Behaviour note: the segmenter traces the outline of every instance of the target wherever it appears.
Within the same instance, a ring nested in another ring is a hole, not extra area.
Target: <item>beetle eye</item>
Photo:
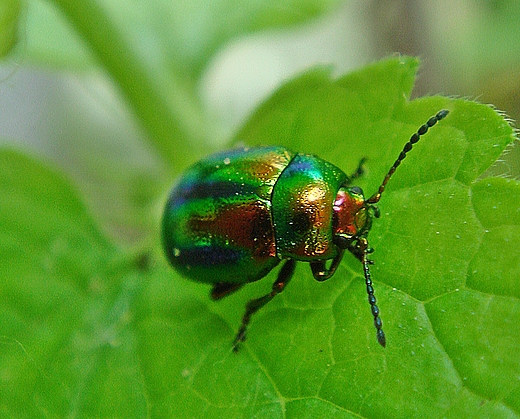
[[[354,186],[350,188],[350,191],[355,194],[358,195],[363,195],[363,192],[361,188],[356,186]]]

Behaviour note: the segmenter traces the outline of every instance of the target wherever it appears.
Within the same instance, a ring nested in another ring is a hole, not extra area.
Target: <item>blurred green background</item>
[[[110,16],[122,48],[104,51],[103,38],[108,30],[91,9],[82,9],[82,2],[28,0],[24,2],[3,0],[1,7],[3,60],[0,69],[0,141],[16,145],[58,164],[73,178],[104,228],[119,241],[134,245],[146,236],[156,221],[164,195],[176,173],[198,157],[224,145],[238,129],[250,112],[283,81],[311,66],[331,64],[338,75],[388,55],[401,54],[420,56],[422,64],[413,97],[437,93],[465,97],[494,105],[514,120],[520,119],[520,2],[512,0],[368,1],[295,1],[291,2],[233,1],[198,2],[141,1],[135,4],[127,1],[94,2],[105,16]],[[179,149],[168,162],[161,159],[157,150],[161,135],[178,135],[172,140],[182,144],[193,142],[193,146]],[[518,177],[520,155],[517,147],[512,149],[495,170],[507,176]],[[123,85],[129,74],[119,74],[118,59],[133,63],[134,85]],[[125,57],[123,46],[133,45],[132,57]],[[147,68],[153,70],[155,81],[145,74]],[[171,114],[178,116],[178,120],[163,122]],[[140,96],[135,87],[141,85],[145,94]],[[135,117],[147,113],[146,120]],[[141,100],[150,91],[147,101]]]

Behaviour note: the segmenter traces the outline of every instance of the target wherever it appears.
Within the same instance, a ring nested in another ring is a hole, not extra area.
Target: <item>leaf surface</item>
[[[272,417],[403,418],[520,417],[520,367],[516,351],[520,344],[518,234],[520,227],[520,186],[517,180],[480,177],[514,139],[510,125],[492,108],[466,100],[433,97],[409,100],[418,61],[404,57],[380,62],[335,80],[326,69],[316,69],[288,82],[260,107],[236,136],[236,143],[281,145],[316,154],[351,174],[362,157],[367,157],[366,173],[357,183],[371,196],[410,136],[441,108],[451,113],[420,140],[396,172],[379,203],[382,218],[375,220],[369,237],[373,252],[372,276],[387,338],[387,348],[380,347],[376,341],[360,263],[348,254],[332,279],[322,283],[315,282],[306,263],[298,264],[294,278],[286,290],[253,317],[248,338],[237,355],[231,351],[231,343],[248,300],[269,293],[276,271],[219,302],[210,302],[207,285],[189,282],[170,269],[161,254],[134,256],[112,246],[99,231],[74,189],[59,175],[33,160],[8,151],[0,153],[1,247],[0,280],[2,354],[0,358],[0,410],[11,417],[199,417]]]

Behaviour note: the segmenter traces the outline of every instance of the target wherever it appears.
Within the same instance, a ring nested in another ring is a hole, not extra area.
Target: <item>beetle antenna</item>
[[[369,265],[373,263],[371,260],[367,259],[367,253],[369,253],[368,243],[366,238],[362,238],[359,243],[361,252],[361,260],[363,267],[364,274],[366,287],[366,291],[368,296],[368,301],[371,307],[371,311],[374,319],[374,325],[376,329],[376,335],[378,343],[382,346],[386,348],[386,338],[384,332],[382,328],[382,322],[380,316],[379,318],[380,311],[377,305],[377,301],[374,292],[373,284],[371,278],[369,267]]]
[[[410,139],[405,145],[399,156],[386,175],[377,192],[369,198],[366,202],[371,204],[375,204],[380,200],[381,196],[385,189],[387,183],[413,146],[415,144],[419,141],[421,137],[428,132],[429,128],[433,127],[436,123],[445,118],[449,112],[448,110],[442,110],[432,117],[413,134]]]

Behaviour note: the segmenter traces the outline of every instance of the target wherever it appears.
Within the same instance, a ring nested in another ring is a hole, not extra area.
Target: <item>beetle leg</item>
[[[219,282],[214,285],[211,291],[210,295],[211,299],[215,300],[219,300],[231,294],[241,288],[245,284],[241,283],[235,283]]]
[[[238,345],[246,339],[246,332],[252,316],[256,312],[274,298],[278,294],[282,292],[291,279],[295,269],[296,261],[292,259],[288,259],[284,264],[279,272],[278,276],[272,287],[272,291],[268,294],[259,298],[251,300],[247,303],[245,312],[242,319],[242,323],[234,340],[233,345],[233,349],[236,353],[240,347]]]
[[[374,249],[370,247],[368,247],[368,241],[367,243],[361,242],[361,239],[358,239],[358,241],[352,243],[348,243],[346,249],[356,257],[359,261],[363,263],[363,258],[365,254],[368,254],[373,253]],[[371,260],[367,259],[367,263],[371,264],[375,263]],[[366,239],[362,239],[365,240],[366,242]]]
[[[325,260],[319,260],[310,262],[310,266],[314,277],[317,281],[324,281],[328,279],[333,276],[341,261],[343,257],[344,253],[344,249],[338,247],[338,252],[332,261],[331,266],[327,269]]]
[[[360,161],[357,168],[355,172],[350,175],[345,183],[345,186],[351,185],[353,180],[357,179],[363,175],[365,171],[363,166],[367,159],[366,157],[363,157]]]

